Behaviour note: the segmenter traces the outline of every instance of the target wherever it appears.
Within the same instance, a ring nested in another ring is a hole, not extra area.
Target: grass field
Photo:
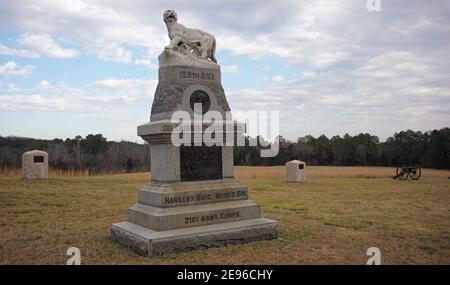
[[[345,167],[307,167],[308,181],[300,184],[286,183],[283,179],[283,167],[236,167],[236,177],[250,188],[250,198],[261,204],[263,215],[280,221],[280,239],[167,255],[150,259],[141,257],[109,240],[109,230],[112,223],[126,220],[128,207],[136,202],[137,189],[149,180],[149,173],[100,176],[56,176],[46,180],[29,181],[14,177],[0,177],[0,264],[64,264],[68,258],[65,254],[68,247],[75,246],[81,249],[82,264],[365,264],[368,258],[366,251],[370,246],[380,247],[383,264],[450,264],[450,171],[423,170],[420,181],[400,181],[391,179],[393,168]]]

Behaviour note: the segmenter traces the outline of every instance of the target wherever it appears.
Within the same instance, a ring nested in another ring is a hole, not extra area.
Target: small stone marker
[[[25,152],[22,156],[22,178],[31,179],[48,179],[48,153],[44,151],[36,150]]]
[[[306,163],[302,161],[297,160],[293,160],[286,163],[286,181],[291,182],[298,182],[305,181],[306,179],[306,173],[305,169],[306,167]]]

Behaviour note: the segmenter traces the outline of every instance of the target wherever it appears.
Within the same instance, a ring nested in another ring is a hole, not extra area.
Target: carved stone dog
[[[214,36],[198,29],[194,29],[186,28],[184,25],[177,23],[178,18],[176,12],[173,10],[166,10],[163,15],[163,19],[166,24],[168,32],[169,37],[171,41],[169,45],[164,48],[173,50],[177,48],[179,49],[183,49],[190,53],[193,51],[197,54],[197,56],[203,59],[209,59],[214,62],[217,63],[215,56],[216,42]]]

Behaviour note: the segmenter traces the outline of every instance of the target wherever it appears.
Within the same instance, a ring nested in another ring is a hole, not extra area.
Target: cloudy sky
[[[181,23],[207,31],[217,37],[217,57],[222,68],[223,84],[232,110],[280,110],[280,133],[291,140],[307,134],[329,136],[367,132],[377,135],[383,140],[395,132],[409,128],[422,131],[450,126],[450,1],[381,0],[381,11],[368,11],[367,0],[253,1],[173,1],[129,0],[125,1],[53,0],[0,0],[0,136],[14,135],[41,138],[63,138],[100,132],[112,140],[142,141],[136,136],[136,126],[148,120],[154,91],[157,81],[158,55],[169,41],[161,13],[167,9],[176,9]]]

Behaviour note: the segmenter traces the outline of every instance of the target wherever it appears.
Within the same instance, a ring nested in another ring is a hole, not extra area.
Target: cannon
[[[421,176],[421,168],[418,166],[399,166],[401,167],[397,167],[395,176],[393,176],[393,179],[407,180],[409,178],[408,177],[414,180],[418,180]]]

